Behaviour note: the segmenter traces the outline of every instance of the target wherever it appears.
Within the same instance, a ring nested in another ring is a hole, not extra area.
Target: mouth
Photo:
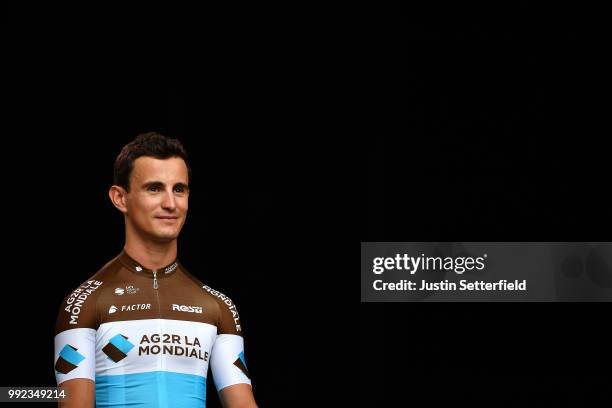
[[[162,220],[170,221],[174,221],[178,219],[178,217],[174,216],[158,216],[154,218],[156,218]]]

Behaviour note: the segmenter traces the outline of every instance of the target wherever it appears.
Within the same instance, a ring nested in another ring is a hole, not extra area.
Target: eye
[[[159,191],[159,187],[155,186],[149,186],[148,190],[154,192],[155,192]]]
[[[175,187],[175,192],[181,193],[185,191],[184,187],[182,187],[178,186],[180,187]]]

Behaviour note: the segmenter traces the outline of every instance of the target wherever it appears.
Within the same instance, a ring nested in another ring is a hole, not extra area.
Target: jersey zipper
[[[155,294],[155,298],[156,300],[158,313],[157,317],[158,321],[157,328],[157,332],[161,339],[165,330],[163,323],[161,319],[161,310],[159,294],[159,288],[157,278],[157,270],[153,270],[153,290]],[[164,355],[160,354],[157,359],[157,371],[165,371],[166,365]],[[161,391],[164,384],[161,381],[159,377],[157,379],[157,394],[159,400],[162,395],[165,393],[160,394]]]
[[[159,293],[157,277],[157,270],[153,270],[153,287],[156,299],[158,314],[158,318],[161,318],[160,302],[159,297]]]

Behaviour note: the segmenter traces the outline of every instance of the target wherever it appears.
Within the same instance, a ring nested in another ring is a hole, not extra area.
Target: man
[[[205,407],[206,381],[209,364],[223,407],[256,407],[244,355],[244,346],[238,311],[230,298],[204,284],[188,273],[177,260],[177,238],[185,222],[188,206],[190,171],[185,150],[180,142],[154,132],[140,135],[122,149],[114,164],[114,184],[108,192],[114,206],[123,213],[125,222],[125,244],[121,253],[64,299],[59,312],[55,340],[55,371],[58,385],[67,390],[70,400],[59,405],[66,407],[121,406],[142,407]]]

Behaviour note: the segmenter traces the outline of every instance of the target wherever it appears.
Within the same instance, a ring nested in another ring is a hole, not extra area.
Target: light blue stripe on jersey
[[[134,407],[169,408],[205,408],[206,384],[206,378],[202,376],[162,371],[154,371],[143,373],[119,375],[96,376],[95,382],[96,390],[96,407],[121,407],[125,406]]]

